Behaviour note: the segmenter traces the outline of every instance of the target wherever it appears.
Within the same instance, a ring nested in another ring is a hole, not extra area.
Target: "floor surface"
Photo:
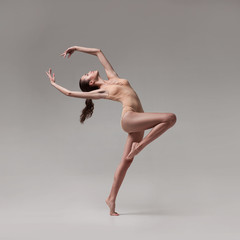
[[[0,240],[11,239],[37,240],[58,239],[96,239],[100,237],[106,239],[161,239],[170,240],[227,239],[240,239],[240,233],[239,226],[240,218],[238,202],[227,197],[216,200],[220,195],[217,184],[215,187],[216,193],[211,195],[213,187],[210,183],[208,190],[202,182],[195,191],[185,175],[185,186],[170,182],[165,183],[161,181],[155,182],[159,178],[153,177],[127,176],[120,190],[116,204],[116,209],[120,216],[110,216],[108,208],[104,201],[108,194],[112,183],[112,176],[106,175],[84,175],[82,176],[64,176],[60,177],[40,176],[21,176],[1,177],[0,234]],[[183,175],[180,182],[184,183]],[[180,189],[186,189],[181,193]],[[199,195],[195,194],[199,191]]]

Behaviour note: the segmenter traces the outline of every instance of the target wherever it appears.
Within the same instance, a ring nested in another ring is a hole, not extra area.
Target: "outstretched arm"
[[[57,84],[56,84],[55,80],[55,76],[54,72],[52,77],[51,74],[52,72],[50,67],[49,72],[46,72],[50,80],[51,84],[61,92],[67,96],[75,97],[79,98],[92,99],[97,99],[106,98],[108,94],[107,93],[106,91],[102,89],[98,89],[90,92],[83,92],[75,91],[71,91]]]
[[[69,91],[67,95],[73,97],[89,99],[103,99],[107,97],[108,95],[106,91],[102,89],[98,89],[96,90],[95,90],[88,92],[71,91]]]
[[[52,71],[50,67],[48,72],[45,73],[48,75],[48,76],[50,80],[51,85],[52,85],[56,88],[61,92],[66,95],[70,95],[69,94],[70,91],[67,89],[57,84],[56,85],[55,78],[55,73],[53,73],[53,77],[52,75],[51,77]]]
[[[55,83],[51,84],[61,92],[67,96],[80,98],[91,99],[97,99],[106,98],[107,94],[106,91],[102,90],[103,89],[98,89],[90,92],[72,91],[69,90]]]
[[[59,85],[54,82],[52,83],[51,83],[54,87],[64,94],[68,96],[70,91],[67,89]]]

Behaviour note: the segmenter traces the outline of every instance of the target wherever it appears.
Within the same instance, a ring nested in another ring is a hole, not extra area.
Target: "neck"
[[[95,85],[99,87],[99,88],[103,85],[105,85],[107,80],[102,79],[98,74],[98,79],[95,83]]]

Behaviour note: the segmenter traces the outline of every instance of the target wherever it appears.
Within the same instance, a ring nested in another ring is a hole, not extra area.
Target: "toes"
[[[118,216],[120,215],[116,212],[114,212],[109,214],[112,216]]]
[[[128,160],[132,159],[132,156],[130,154],[125,158]]]
[[[127,156],[126,159],[130,159],[133,158],[136,153],[136,147],[138,143],[136,142],[135,141],[132,145],[131,151],[130,152]]]

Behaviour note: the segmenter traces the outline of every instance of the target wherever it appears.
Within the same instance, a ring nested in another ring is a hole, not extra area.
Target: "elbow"
[[[70,91],[66,91],[65,94],[67,96],[71,96],[71,92]]]
[[[97,55],[101,53],[101,49],[97,49],[96,52],[96,56],[99,56]]]

